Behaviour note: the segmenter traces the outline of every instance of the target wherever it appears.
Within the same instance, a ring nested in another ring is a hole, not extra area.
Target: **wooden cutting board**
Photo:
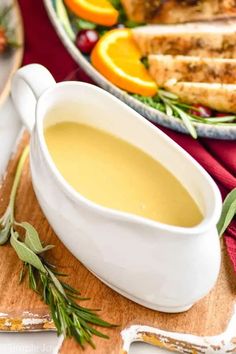
[[[101,316],[110,322],[121,325],[114,329],[103,329],[110,336],[109,340],[94,338],[97,348],[96,353],[103,354],[112,354],[127,353],[131,341],[142,341],[183,353],[236,353],[236,319],[234,313],[234,304],[236,304],[236,276],[233,272],[228,258],[226,254],[224,245],[222,242],[222,265],[219,279],[213,291],[186,313],[178,314],[165,314],[147,309],[128,300],[106,286],[93,275],[74,257],[70,253],[59,240],[49,225],[38,204],[32,187],[28,161],[25,166],[17,196],[16,207],[16,217],[18,221],[27,221],[33,224],[39,232],[41,239],[50,244],[57,246],[48,253],[48,258],[52,263],[57,264],[62,272],[70,275],[67,280],[70,284],[79,289],[85,297],[92,298],[85,303],[91,308],[101,308]],[[0,331],[54,330],[47,306],[42,303],[38,295],[29,290],[26,283],[19,285],[19,272],[21,268],[21,264],[13,250],[8,244],[0,248],[0,287],[1,291],[0,302]],[[0,216],[5,211],[17,161],[24,145],[28,144],[28,137],[26,133],[22,139],[15,154],[9,164],[5,178],[0,189]],[[83,352],[73,340],[65,340],[59,353],[64,354],[82,353]],[[84,353],[89,354],[95,352],[88,346]]]

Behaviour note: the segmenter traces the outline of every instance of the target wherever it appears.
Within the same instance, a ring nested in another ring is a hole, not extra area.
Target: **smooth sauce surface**
[[[82,195],[100,205],[138,215],[167,224],[188,227],[196,226],[202,219],[202,215],[198,207],[188,192],[173,175],[154,159],[142,151],[130,144],[105,132],[83,124],[68,122],[63,122],[48,127],[45,131],[45,137],[48,149],[57,168],[70,185]]]

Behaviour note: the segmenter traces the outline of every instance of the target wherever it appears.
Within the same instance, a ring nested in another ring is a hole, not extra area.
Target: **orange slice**
[[[107,26],[111,26],[117,23],[118,19],[119,13],[111,4],[109,0],[65,0],[65,3],[72,12],[83,19],[102,25]]]
[[[156,94],[157,90],[157,86],[154,80],[152,79],[147,70],[141,61],[141,53],[135,43],[132,36],[131,30],[127,29],[115,29],[106,33],[98,42],[92,52],[91,57],[91,61],[94,67],[104,76],[114,84],[120,88],[131,93],[139,94],[145,96],[152,96]]]

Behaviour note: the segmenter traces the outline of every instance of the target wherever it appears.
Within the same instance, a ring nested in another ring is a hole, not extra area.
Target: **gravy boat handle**
[[[37,64],[31,64],[21,68],[17,71],[13,77],[11,85],[11,93],[12,97],[15,107],[18,112],[21,119],[23,123],[30,132],[32,131],[35,123],[35,119],[36,105],[38,100],[43,93],[49,88],[55,85],[56,83],[52,75],[46,68],[41,65]]]

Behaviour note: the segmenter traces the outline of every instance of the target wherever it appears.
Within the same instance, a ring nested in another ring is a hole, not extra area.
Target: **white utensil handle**
[[[23,123],[30,132],[32,131],[34,126],[35,122],[36,105],[39,98],[48,88],[54,86],[56,83],[53,77],[49,71],[43,66],[38,64],[30,64],[18,70],[13,77],[11,89],[11,93],[15,107],[18,112]]]

